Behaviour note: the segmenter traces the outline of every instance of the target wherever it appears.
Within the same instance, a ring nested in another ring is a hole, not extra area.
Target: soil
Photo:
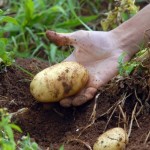
[[[29,133],[33,140],[35,140],[43,150],[58,150],[61,145],[64,144],[65,150],[88,150],[88,146],[92,147],[98,136],[104,132],[104,131],[114,127],[125,127],[128,132],[131,128],[131,132],[128,145],[127,144],[126,150],[150,150],[150,138],[148,135],[150,129],[150,75],[149,70],[150,66],[149,61],[145,61],[144,65],[137,68],[130,76],[122,77],[118,76],[113,79],[106,85],[100,89],[96,98],[85,104],[79,107],[63,108],[58,103],[52,104],[47,104],[51,107],[47,110],[43,105],[35,100],[30,93],[29,88],[32,77],[23,71],[15,65],[0,73],[0,107],[6,107],[10,113],[15,112],[23,108],[28,108],[24,112],[14,116],[13,121],[20,126],[24,133],[15,133],[16,139],[19,139],[23,135]],[[30,73],[35,74],[41,70],[49,66],[47,63],[32,59],[17,59],[16,64],[29,71]],[[94,118],[90,119],[91,115],[94,114],[94,106],[96,106]],[[134,123],[130,126],[131,119]],[[126,118],[122,116],[123,114],[127,117]]]

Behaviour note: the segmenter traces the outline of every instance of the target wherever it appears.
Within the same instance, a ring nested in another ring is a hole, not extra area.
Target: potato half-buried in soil
[[[37,74],[32,81],[30,85],[30,90],[35,99],[41,102],[56,102],[66,97],[71,96],[75,94],[81,90],[86,84],[88,80],[88,73],[86,69],[81,65],[75,62],[64,62],[57,64],[45,69]]]
[[[125,149],[127,142],[128,144],[128,139],[126,131],[124,129],[117,127],[115,128],[113,128],[107,131],[100,136],[98,138],[93,147],[93,150],[123,150]]]

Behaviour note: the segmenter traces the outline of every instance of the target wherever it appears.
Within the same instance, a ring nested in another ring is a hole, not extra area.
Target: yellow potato
[[[128,144],[128,139],[126,131],[123,129],[118,127],[116,128],[111,129],[104,133],[99,137],[98,138],[93,147],[93,150],[124,150],[126,146],[127,142]]]
[[[86,69],[81,65],[75,62],[64,62],[57,64],[45,69],[37,74],[32,81],[30,85],[30,90],[35,99],[41,102],[56,102],[66,97],[71,96],[75,94],[81,90],[86,84],[88,80],[88,73]]]

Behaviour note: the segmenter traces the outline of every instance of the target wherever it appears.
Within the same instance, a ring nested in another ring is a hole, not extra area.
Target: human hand
[[[71,45],[75,48],[71,55],[63,61],[74,61],[79,63],[86,67],[89,72],[89,76],[90,76],[89,80],[85,88],[75,95],[61,100],[60,104],[65,107],[75,106],[79,106],[85,103],[93,98],[100,87],[105,84],[110,80],[116,75],[118,71],[117,66],[118,68],[118,59],[120,55],[121,55],[123,51],[120,47],[119,43],[117,41],[116,36],[114,36],[112,32],[87,31],[80,30],[80,31],[75,32],[66,34],[62,33],[57,33],[53,31],[47,31],[46,34],[49,40],[60,46],[67,45]],[[129,57],[127,57],[128,61]]]

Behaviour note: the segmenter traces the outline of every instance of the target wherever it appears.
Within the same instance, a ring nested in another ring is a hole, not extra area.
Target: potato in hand
[[[83,66],[76,62],[64,62],[57,64],[43,70],[36,75],[35,76],[30,85],[30,89],[31,93],[37,101],[44,102],[56,102],[66,97],[71,96],[77,93],[82,89],[84,88],[88,80],[88,71]]]

